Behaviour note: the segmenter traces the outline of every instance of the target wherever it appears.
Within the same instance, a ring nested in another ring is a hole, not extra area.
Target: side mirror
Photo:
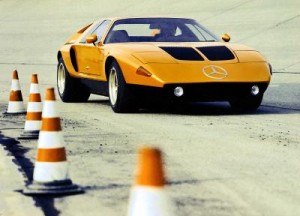
[[[89,43],[93,43],[94,44],[97,40],[97,35],[93,34],[92,35],[88,35],[86,38],[86,42]]]
[[[222,40],[225,42],[229,42],[231,38],[229,34],[226,33],[222,35]]]

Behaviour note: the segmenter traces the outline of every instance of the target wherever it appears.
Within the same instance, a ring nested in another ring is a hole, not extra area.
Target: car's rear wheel
[[[80,83],[80,80],[72,77],[69,74],[62,58],[58,60],[57,73],[57,84],[58,92],[60,97],[63,102],[85,102],[89,99],[90,93],[87,88]]]
[[[263,97],[263,95],[258,95],[260,96],[251,97],[247,97],[230,100],[229,102],[232,109],[239,112],[251,112],[257,110],[258,108],[261,104]]]
[[[108,75],[108,86],[110,103],[112,108],[114,112],[118,113],[122,113],[131,112],[136,110],[136,105],[134,102],[134,95],[132,91],[130,91],[129,87],[126,83],[121,70],[117,62],[115,61],[114,60],[109,68]]]

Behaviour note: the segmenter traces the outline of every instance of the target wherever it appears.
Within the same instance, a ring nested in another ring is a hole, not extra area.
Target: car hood
[[[259,54],[254,49],[244,45],[224,43],[222,42],[217,42],[177,43],[171,43],[128,43],[112,44],[109,46],[114,46],[114,48],[120,49],[125,52],[132,55],[140,61],[145,64],[150,63],[176,63],[180,62],[183,63],[182,61],[189,63],[193,63],[199,61],[225,61],[228,63],[235,63],[240,62],[239,57],[244,61],[245,59],[252,61],[252,60],[259,61],[264,61],[263,57]],[[250,58],[247,59],[247,56],[250,56]]]
[[[170,42],[160,42],[150,43],[144,42],[145,43],[140,42],[142,43],[121,43],[107,44],[109,45],[130,51],[134,52],[149,51],[156,51],[160,50],[157,48],[162,47],[208,47],[221,46],[225,46],[233,50],[234,51],[241,51],[241,50],[245,51],[250,50],[254,50],[254,49],[244,45],[239,44],[235,44],[220,42],[178,42],[174,43]]]

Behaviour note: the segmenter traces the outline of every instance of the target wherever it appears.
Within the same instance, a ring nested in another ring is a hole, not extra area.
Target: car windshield
[[[118,20],[114,23],[106,37],[104,43],[114,43],[137,42],[213,42],[218,41],[217,37],[195,21],[191,19],[169,18],[133,18],[129,19],[124,19]]]

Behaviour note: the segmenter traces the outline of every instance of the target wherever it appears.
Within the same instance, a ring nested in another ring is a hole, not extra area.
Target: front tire
[[[128,85],[126,83],[121,70],[117,62],[113,61],[110,66],[108,73],[108,82],[109,98],[111,106],[114,112],[119,113],[121,113],[132,112],[136,110],[136,107],[134,101],[134,96]]]
[[[58,62],[57,71],[57,84],[58,92],[60,97],[63,102],[85,102],[89,99],[90,93],[87,88],[80,83],[80,80],[72,77],[69,74],[62,58],[60,58]]]

